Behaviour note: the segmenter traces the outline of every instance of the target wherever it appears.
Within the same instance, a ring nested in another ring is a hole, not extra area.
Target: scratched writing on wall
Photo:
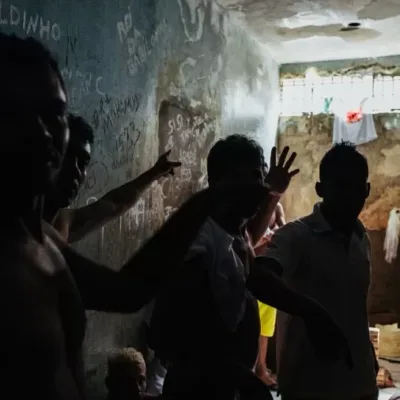
[[[112,170],[118,169],[127,165],[132,165],[134,161],[135,149],[138,143],[141,136],[141,130],[136,127],[135,121],[130,121],[128,124],[124,125],[121,129],[117,134],[115,138],[115,158],[112,163]],[[131,178],[132,174],[131,168],[126,173],[126,177],[127,179]]]
[[[215,119],[209,116],[205,110],[199,113],[196,113],[173,106],[163,104],[160,109],[160,123],[165,127],[161,127],[160,135],[160,145],[164,146],[160,150],[161,152],[172,148],[172,155],[180,160],[182,163],[182,167],[178,170],[175,178],[163,181],[162,192],[169,215],[189,196],[204,186],[206,180],[203,168],[204,164],[202,161],[206,159],[210,146],[215,136]],[[167,119],[162,114],[167,113]],[[164,106],[164,112],[161,111]]]
[[[133,26],[132,13],[128,7],[128,11],[125,15],[122,21],[117,21],[117,31],[120,42],[127,45],[127,50],[128,56],[127,63],[129,74],[134,75],[145,66],[147,61],[151,54],[153,49],[160,39],[160,38],[164,33],[166,29],[166,23],[163,19],[160,24],[156,26],[154,32],[149,36],[140,31]]]
[[[84,72],[78,69],[71,67],[66,67],[61,70],[62,76],[68,89],[69,99],[69,105],[73,111],[79,111],[83,104],[84,99],[91,94],[97,94],[102,96],[106,95],[103,91],[103,76],[94,76],[92,73]]]
[[[98,107],[94,111],[91,118],[91,122],[94,129],[99,130],[105,134],[111,129],[115,127],[116,123],[122,118],[127,116],[134,117],[140,105],[141,97],[140,95],[134,95],[121,98],[114,98],[106,94],[105,96],[100,99]]]
[[[213,31],[218,34],[223,30],[224,20],[224,14],[220,9],[212,0],[177,0],[180,12],[180,16],[182,23],[185,36],[187,42],[198,42],[202,39],[205,29],[206,15],[211,15],[210,24]]]
[[[38,36],[41,40],[54,41],[59,41],[61,37],[61,29],[59,24],[44,17],[37,13],[31,14],[26,10],[11,4],[7,4],[4,2],[0,2],[0,26],[8,26],[15,29],[16,28],[22,29],[27,35]]]

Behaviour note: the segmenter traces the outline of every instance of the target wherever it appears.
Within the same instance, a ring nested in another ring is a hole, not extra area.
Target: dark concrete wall
[[[119,268],[122,264],[164,220],[166,216],[190,193],[203,186],[206,181],[205,155],[214,141],[232,132],[246,132],[258,138],[266,148],[270,148],[275,138],[279,92],[278,67],[257,44],[233,21],[209,0],[176,0],[52,1],[9,0],[0,2],[0,30],[25,35],[30,35],[42,40],[58,55],[68,90],[71,109],[87,118],[97,131],[94,152],[87,180],[74,206],[82,206],[94,201],[110,190],[128,181],[151,166],[170,143],[174,144],[173,155],[182,159],[183,167],[171,183],[157,182],[150,188],[131,211],[81,242],[76,247],[85,254],[115,269]],[[87,373],[97,390],[104,374],[104,354],[108,348],[125,345],[131,342],[140,316],[126,316],[89,312],[86,343]],[[182,115],[189,115],[193,118],[185,127],[177,127],[177,120],[170,133],[170,122],[180,111]],[[163,115],[159,115],[159,107],[163,101],[171,105]],[[189,141],[184,143],[181,135],[189,133]]]

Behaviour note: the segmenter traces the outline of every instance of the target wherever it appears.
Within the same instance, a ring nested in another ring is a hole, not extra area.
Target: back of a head
[[[68,116],[68,122],[70,130],[70,135],[71,141],[76,141],[80,143],[88,143],[93,146],[94,138],[94,133],[93,129],[89,123],[85,119],[80,116],[70,113]]]
[[[31,37],[25,38],[21,38],[14,35],[8,35],[0,32],[0,50],[2,55],[2,59],[0,65],[0,81],[1,85],[0,100],[2,110],[8,104],[12,107],[19,107],[16,111],[21,111],[19,84],[23,78],[29,77],[34,84],[38,73],[41,77],[45,72],[45,68],[50,67],[58,76],[63,85],[63,81],[57,63],[48,49],[42,43]],[[10,110],[10,106],[6,109]]]
[[[320,177],[321,182],[342,179],[343,177],[367,179],[369,174],[368,167],[368,163],[365,157],[358,151],[356,146],[352,143],[343,141],[339,143],[335,143],[332,147],[324,156],[321,161],[319,169]]]
[[[220,181],[224,176],[229,175],[233,171],[240,169],[241,166],[248,165],[259,166],[265,168],[266,166],[263,149],[256,141],[245,135],[237,134],[227,136],[227,137],[216,142],[210,151],[207,160],[207,171],[209,184],[213,184]]]
[[[123,349],[114,350],[108,358],[108,374],[109,376],[113,375],[118,376],[123,375],[127,371],[131,371],[139,376],[146,373],[146,365],[143,356],[140,352],[133,348],[121,348]]]

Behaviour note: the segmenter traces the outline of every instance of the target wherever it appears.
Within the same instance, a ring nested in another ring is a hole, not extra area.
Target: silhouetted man
[[[123,214],[133,207],[142,194],[153,182],[162,177],[173,173],[174,168],[181,166],[180,162],[168,161],[169,152],[162,155],[154,166],[133,180],[109,192],[98,200],[86,206],[79,208],[68,208],[77,195],[86,177],[86,172],[91,159],[91,152],[94,139],[93,130],[89,124],[81,117],[70,114],[68,118],[70,133],[70,140],[61,172],[53,189],[47,194],[44,214],[47,221],[53,225],[64,239],[69,242],[77,241],[94,231],[101,228],[107,223]]]
[[[266,398],[270,395],[267,387],[251,372],[257,359],[260,324],[257,304],[252,293],[261,301],[303,318],[308,327],[316,348],[323,355],[336,356],[347,347],[342,334],[322,307],[316,302],[289,289],[280,278],[270,271],[263,259],[254,260],[246,229],[248,221],[260,210],[260,204],[249,196],[249,204],[239,206],[230,202],[229,198],[221,199],[220,205],[205,223],[186,256],[186,272],[173,281],[163,296],[157,299],[153,313],[152,326],[153,347],[160,358],[169,362],[169,366],[162,395],[172,399],[189,398],[233,399],[236,392],[240,392],[241,398]],[[216,143],[208,157],[208,176],[210,187],[233,182],[237,184],[264,184],[265,163],[262,148],[255,142],[242,135],[233,135]],[[332,347],[326,348],[317,335],[321,329],[326,329],[334,337]],[[279,173],[289,181],[291,162],[285,163],[288,148],[279,163]]]
[[[320,181],[316,185],[317,194],[322,198],[322,203],[316,204],[312,213],[279,229],[273,236],[266,255],[269,263],[274,264],[283,271],[283,277],[294,287],[303,293],[316,299],[329,311],[344,333],[348,341],[354,365],[350,370],[343,360],[339,360],[335,365],[328,365],[317,359],[313,352],[302,321],[297,318],[278,313],[277,347],[278,365],[278,381],[283,400],[374,400],[378,397],[376,383],[375,356],[370,342],[367,309],[367,296],[370,283],[370,246],[367,232],[358,217],[370,192],[367,161],[351,143],[340,143],[333,146],[325,155],[320,164]]]

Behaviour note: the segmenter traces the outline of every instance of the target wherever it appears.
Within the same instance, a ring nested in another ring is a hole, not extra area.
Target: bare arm
[[[50,235],[60,248],[70,268],[82,298],[85,308],[93,310],[130,313],[138,310],[148,303],[156,295],[167,279],[179,271],[188,248],[197,235],[198,231],[208,215],[209,210],[202,203],[207,201],[205,194],[201,192],[181,207],[149,241],[117,272],[88,259],[81,255],[56,236],[55,231]]]
[[[86,206],[76,209],[65,209],[61,210],[63,221],[69,225],[69,236],[68,241],[72,243],[80,240],[85,236],[94,231],[99,229],[112,220],[127,212],[137,201],[141,195],[151,184],[158,176],[152,168],[135,179],[109,192],[97,201]]]
[[[218,204],[223,196],[233,199],[236,193],[237,201],[247,201],[247,195],[250,191],[255,196],[261,197],[265,195],[265,188],[253,186],[240,189],[228,188],[208,189],[197,194],[187,201],[139,251],[117,272],[88,259],[79,254],[66,244],[53,229],[50,235],[60,248],[71,270],[84,303],[85,308],[93,310],[130,313],[137,311],[153,299],[164,286],[168,279],[178,273],[183,267],[183,261],[187,251],[196,237],[201,226],[207,217]]]
[[[284,211],[283,207],[281,203],[278,203],[275,210],[276,221],[275,222],[278,228],[279,228],[285,225],[286,223]]]
[[[298,169],[291,171],[289,171],[296,157],[296,153],[292,153],[286,163],[286,158],[289,152],[289,147],[285,147],[280,156],[278,162],[276,160],[276,148],[274,147],[271,152],[270,169],[265,179],[267,184],[271,187],[271,191],[265,199],[256,215],[247,223],[247,228],[251,241],[252,246],[254,247],[259,243],[269,226],[272,217],[280,200],[281,196],[286,190],[291,180],[299,171]]]
[[[317,356],[332,362],[337,360],[340,357],[344,357],[349,368],[353,368],[353,361],[347,339],[342,331],[332,318],[325,308],[315,300],[292,289],[277,275],[271,270],[282,267],[274,259],[263,258],[262,262],[257,263],[250,271],[250,274],[247,280],[247,286],[259,301],[272,306],[286,313],[303,319],[309,339],[313,345]],[[275,263],[279,265],[268,265]]]
[[[259,211],[247,224],[247,231],[248,231],[252,246],[255,247],[259,243],[266,231],[269,225],[273,215],[276,207],[281,197],[275,194],[271,193],[266,198],[262,204]]]
[[[263,257],[258,257],[254,265],[250,270],[250,274],[247,280],[247,286],[257,299],[263,303],[271,306],[288,314],[306,318],[322,307],[315,301],[308,297],[297,292],[289,287],[283,279],[274,272],[276,270],[283,270],[277,261]]]
[[[92,232],[101,228],[107,223],[123,214],[133,207],[145,190],[156,180],[165,175],[172,173],[173,169],[180,166],[180,162],[172,162],[168,160],[169,151],[166,154],[162,155],[154,166],[135,179],[109,192],[99,200],[87,206],[76,209],[67,209],[61,210],[63,223],[68,225],[69,236],[68,241],[72,243],[80,240],[85,236]]]

